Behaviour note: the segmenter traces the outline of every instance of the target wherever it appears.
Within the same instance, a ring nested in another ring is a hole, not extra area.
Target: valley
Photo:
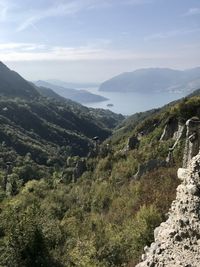
[[[25,81],[21,76],[12,72],[1,63],[4,75],[0,77],[0,91],[2,95],[0,101],[0,256],[0,265],[8,267],[50,266],[67,267],[78,266],[88,267],[135,266],[141,259],[144,247],[150,245],[154,238],[154,230],[161,222],[166,220],[166,214],[176,195],[176,189],[180,182],[177,177],[177,170],[182,164],[184,155],[189,158],[189,150],[186,156],[185,145],[188,139],[185,123],[189,119],[200,118],[200,101],[199,90],[194,91],[192,95],[170,103],[162,107],[143,112],[137,113],[127,118],[107,110],[87,108],[75,102],[64,98],[47,88],[38,88]],[[4,85],[4,77],[6,77],[8,95]],[[180,136],[179,128],[183,129]]]
[[[0,0],[0,267],[200,267],[200,52],[200,1],[194,0],[49,0]]]

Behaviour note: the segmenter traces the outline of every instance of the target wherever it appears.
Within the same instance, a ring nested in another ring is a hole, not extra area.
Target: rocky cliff
[[[142,255],[142,262],[137,265],[137,267],[144,267],[148,266],[153,267],[165,267],[163,266],[172,267],[177,267],[181,266],[188,267],[200,267],[200,152],[190,162],[186,168],[180,168],[178,171],[178,178],[182,180],[182,183],[178,186],[176,199],[172,204],[168,215],[168,219],[155,229],[154,234],[155,241],[151,244],[150,248],[145,246],[145,254]]]

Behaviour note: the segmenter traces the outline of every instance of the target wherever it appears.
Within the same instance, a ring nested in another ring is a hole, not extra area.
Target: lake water
[[[104,92],[98,91],[98,88],[87,88],[87,90],[91,92],[96,94],[101,95],[109,99],[108,101],[93,103],[85,104],[85,106],[94,108],[98,108],[109,109],[114,112],[123,114],[124,115],[130,115],[139,112],[145,111],[151,109],[160,107],[170,102],[178,99],[184,96],[183,94],[179,93],[155,93],[151,94],[133,93],[128,93],[108,92]],[[108,107],[107,104],[113,104],[113,107]]]

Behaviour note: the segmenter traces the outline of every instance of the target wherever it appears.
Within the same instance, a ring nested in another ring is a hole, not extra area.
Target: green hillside
[[[31,86],[30,83],[25,80],[17,73],[13,71],[12,71],[5,65],[1,62],[0,63],[0,96],[21,97],[19,98],[32,99],[36,98],[40,95],[39,94],[36,89]]]
[[[0,151],[0,266],[11,267],[49,266],[68,267],[133,267],[139,261],[144,247],[152,242],[154,228],[166,219],[168,210],[175,196],[177,186],[179,182],[176,177],[177,168],[182,165],[183,153],[185,142],[185,135],[182,136],[173,151],[173,161],[166,163],[169,150],[176,141],[175,134],[179,125],[184,125],[188,118],[200,116],[200,98],[197,91],[196,96],[185,98],[159,109],[135,115],[122,122],[119,115],[100,110],[91,110],[65,100],[61,101],[39,97],[37,101],[31,100],[2,98],[0,102],[0,136],[1,140]],[[118,119],[118,125],[110,137],[111,131],[105,125],[116,126]],[[168,134],[163,135],[165,127],[169,127]],[[93,138],[96,134],[101,139]]]
[[[0,118],[1,122],[0,131],[0,142],[12,149],[21,156],[25,156],[27,153],[31,153],[33,160],[40,164],[46,164],[53,158],[58,158],[57,155],[61,154],[61,159],[60,156],[58,162],[67,155],[77,155],[86,156],[93,145],[92,138],[98,135],[101,141],[108,137],[111,133],[112,128],[116,126],[117,123],[123,119],[123,115],[118,115],[108,111],[98,111],[84,107],[77,103],[59,96],[49,89],[38,88],[25,80],[18,74],[10,70],[1,62],[0,69],[0,95],[2,95],[0,102]]]

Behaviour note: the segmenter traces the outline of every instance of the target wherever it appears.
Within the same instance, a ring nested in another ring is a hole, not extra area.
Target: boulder
[[[179,179],[183,181],[186,180],[186,179],[188,175],[188,169],[183,168],[179,168],[178,171],[177,175]]]

